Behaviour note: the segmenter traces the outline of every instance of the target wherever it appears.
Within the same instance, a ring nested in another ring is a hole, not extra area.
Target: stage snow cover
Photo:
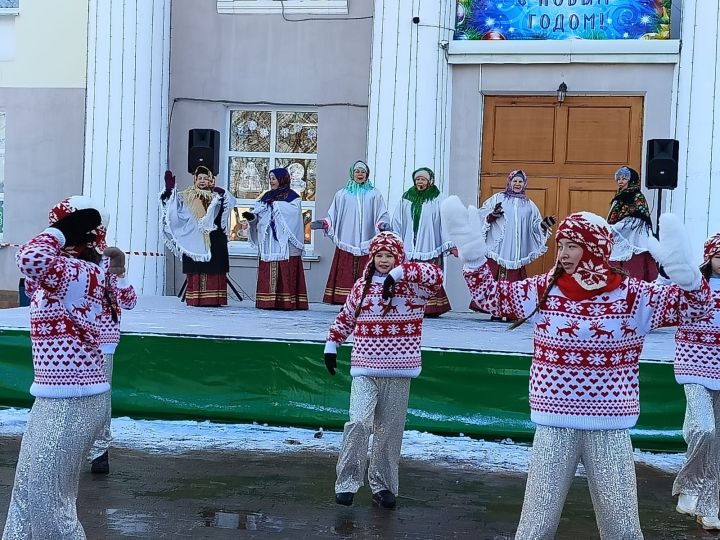
[[[338,454],[341,442],[341,432],[282,427],[254,424],[226,424],[191,421],[160,421],[138,420],[123,417],[112,419],[113,446],[160,454],[180,454],[198,451],[231,451],[285,453],[304,453],[309,452]],[[527,471],[531,449],[529,445],[515,443],[509,439],[499,442],[478,440],[459,434],[455,437],[439,436],[417,431],[405,431],[402,450],[403,458],[483,471],[503,473],[523,473]],[[635,462],[670,473],[677,473],[684,459],[684,454],[651,453],[635,450]],[[25,409],[0,409],[0,437],[20,437],[24,431],[29,411]],[[584,472],[581,465],[577,473],[583,477]]]

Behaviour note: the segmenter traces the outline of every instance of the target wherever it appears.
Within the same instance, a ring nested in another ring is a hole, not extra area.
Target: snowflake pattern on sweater
[[[543,308],[531,318],[534,325],[534,352],[530,372],[529,391],[532,422],[545,426],[581,429],[625,429],[634,426],[639,414],[639,359],[646,334],[654,329],[675,325],[704,316],[708,309],[709,289],[705,280],[697,291],[687,292],[675,285],[663,285],[626,278],[618,288],[583,301],[569,300],[556,286],[551,290]],[[464,276],[474,300],[485,310],[495,315],[521,319],[529,315],[546,289],[551,274],[540,275],[512,283],[495,281],[488,266],[484,264],[480,268],[465,267]]]
[[[328,344],[341,345],[352,332],[354,341],[351,356],[351,376],[404,377],[417,377],[421,370],[421,342],[423,318],[426,304],[443,282],[443,271],[433,263],[411,262],[401,264],[401,277],[397,280],[392,306],[386,315],[382,314],[387,302],[381,299],[385,276],[375,276],[363,301],[359,315],[354,315],[365,285],[363,278],[356,281],[342,309],[329,329]]]
[[[122,315],[122,310],[132,310],[135,306],[137,302],[137,296],[134,288],[125,277],[121,278],[115,274],[107,272],[107,258],[104,258],[102,263],[106,271],[106,276],[105,287],[107,295],[103,304],[103,309],[100,319],[100,349],[103,354],[114,354],[116,348],[120,339],[120,327]],[[112,312],[114,308],[117,321],[113,321]],[[107,301],[109,296],[112,304]]]
[[[679,326],[675,336],[676,344],[676,354],[674,364],[674,369],[676,381],[681,384],[693,383],[702,385],[711,390],[720,390],[720,278],[711,278],[709,282],[711,290],[711,310],[703,317],[691,322],[685,322]]]
[[[36,397],[63,398],[88,396],[105,392],[110,388],[103,370],[103,360],[99,350],[100,332],[100,317],[103,307],[105,273],[98,265],[65,256],[61,251],[65,239],[60,231],[50,228],[20,247],[16,254],[16,262],[22,274],[31,280],[31,287],[35,288],[30,307],[30,329],[34,370],[34,379],[29,393]]]

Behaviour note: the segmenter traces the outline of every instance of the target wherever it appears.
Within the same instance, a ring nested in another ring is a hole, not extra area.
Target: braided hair
[[[374,260],[371,259],[367,265],[363,277],[364,283],[361,297],[355,309],[354,314],[356,318],[360,315],[363,303],[372,284],[373,277],[376,271]],[[393,299],[392,295],[387,304],[383,309],[382,316],[385,316],[390,310],[393,304]]]

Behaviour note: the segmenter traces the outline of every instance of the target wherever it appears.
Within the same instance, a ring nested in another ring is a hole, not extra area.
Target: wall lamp
[[[565,82],[562,82],[559,86],[557,90],[557,99],[558,103],[562,104],[565,101],[567,93],[568,88]]]

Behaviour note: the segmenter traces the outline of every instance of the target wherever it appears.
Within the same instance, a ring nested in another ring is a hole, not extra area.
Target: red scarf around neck
[[[571,274],[564,273],[557,279],[556,284],[564,295],[574,301],[581,301],[590,299],[603,293],[609,292],[619,287],[625,278],[622,274],[611,272],[604,287],[592,290],[585,289],[573,278]]]

